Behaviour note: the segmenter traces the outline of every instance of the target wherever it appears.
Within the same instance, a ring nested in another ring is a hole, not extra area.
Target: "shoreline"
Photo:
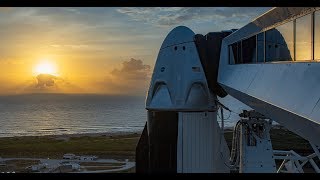
[[[90,137],[109,136],[117,136],[134,135],[141,135],[143,130],[139,131],[128,131],[112,132],[108,132],[90,133],[82,133],[66,134],[48,135],[31,135],[23,136],[25,135],[19,136],[8,136],[0,137],[0,139],[7,138],[30,138],[34,137],[34,138],[38,137],[51,138],[63,138],[78,137],[82,137],[86,136]],[[228,128],[228,127],[223,130],[226,132],[234,131],[233,130],[233,128]]]
[[[108,132],[90,133],[82,133],[66,134],[48,135],[39,135],[17,136],[12,136],[0,137],[0,139],[9,138],[46,138],[63,139],[68,138],[68,139],[72,137],[86,137],[84,136],[93,137],[97,137],[106,136],[104,137],[117,136],[134,135],[141,135],[142,131],[142,130],[140,131],[133,131],[127,132],[123,131],[117,132]]]
[[[139,130],[141,131],[125,131],[111,132],[107,132],[89,133],[79,133],[63,134],[59,134],[53,135],[55,134],[49,135],[26,135],[10,136],[6,136],[0,137],[0,139],[7,138],[25,138],[31,137],[29,138],[35,137],[60,138],[80,137],[88,136],[90,137],[109,136],[121,136],[137,134],[135,135],[141,135],[143,130]],[[224,130],[225,134],[227,132],[233,132],[234,128],[235,127],[225,127]],[[278,129],[277,126],[273,126],[272,129]],[[285,129],[284,127],[283,129]]]

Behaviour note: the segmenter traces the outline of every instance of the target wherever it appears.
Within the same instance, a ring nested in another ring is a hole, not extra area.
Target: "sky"
[[[71,7],[16,7],[12,8],[0,7],[0,33],[1,37],[0,50],[0,94],[51,93],[84,93],[107,94],[146,95],[147,90],[159,49],[165,37],[174,27],[182,25],[189,27],[197,34],[206,34],[210,32],[240,28],[249,23],[258,16],[272,8],[270,7],[79,7],[75,8]]]

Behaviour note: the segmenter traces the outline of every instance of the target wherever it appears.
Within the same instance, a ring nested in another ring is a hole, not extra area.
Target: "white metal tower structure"
[[[189,28],[181,26],[177,27],[170,32],[162,44],[154,69],[146,102],[146,108],[148,112],[148,120],[141,138],[137,147],[137,172],[231,172],[236,171],[241,173],[264,172],[303,172],[303,166],[309,162],[316,172],[320,172],[319,167],[313,158],[320,158],[320,62],[320,8],[314,7],[296,7],[288,8],[283,7],[272,9],[238,30],[209,33],[205,36],[194,34]],[[310,142],[315,153],[306,156],[302,156],[293,151],[273,150],[269,132],[272,120],[276,122]],[[220,127],[217,121],[217,112],[219,108],[229,110],[231,105],[223,101],[227,94],[251,108],[254,111],[243,111],[240,120],[235,127],[229,162],[229,150],[223,136],[223,121]],[[275,159],[283,159],[282,165],[276,169]]]

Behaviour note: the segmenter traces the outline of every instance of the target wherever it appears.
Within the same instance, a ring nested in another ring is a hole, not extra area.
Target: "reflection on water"
[[[33,95],[5,96],[0,97],[0,137],[9,136],[42,135],[64,134],[85,133],[113,132],[142,131],[146,119],[146,115],[144,107],[144,97],[107,96],[97,95],[70,95],[48,94],[35,94]]]
[[[0,96],[0,137],[17,136],[52,135],[66,134],[85,133],[120,132],[133,132],[142,131],[146,120],[145,97],[112,96],[94,95],[72,95],[50,94],[34,94],[32,95],[6,96]],[[227,120],[225,126],[232,126],[231,121]]]

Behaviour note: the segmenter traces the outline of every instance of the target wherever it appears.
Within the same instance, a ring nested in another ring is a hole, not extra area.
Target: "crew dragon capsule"
[[[146,100],[146,106],[148,117],[146,124],[136,149],[136,172],[161,172],[196,173],[229,172],[229,150],[217,120],[217,95],[223,97],[227,95],[225,91],[218,85],[217,80],[221,42],[223,38],[230,34],[230,32],[217,32],[209,33],[205,36],[199,34],[195,35],[193,31],[186,27],[182,26],[178,26],[169,33],[162,44],[155,64]]]

